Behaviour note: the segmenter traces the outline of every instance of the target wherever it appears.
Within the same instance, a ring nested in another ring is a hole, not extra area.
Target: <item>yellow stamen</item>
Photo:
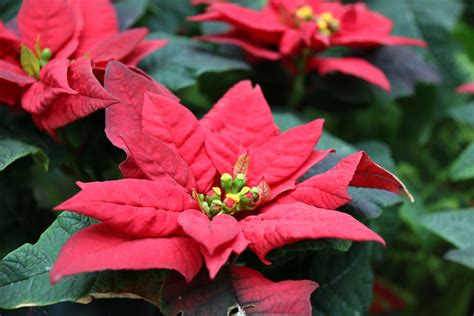
[[[332,14],[333,13],[327,12],[322,12],[324,13],[320,14],[320,17],[327,22],[332,22],[330,21],[334,20],[334,18]]]
[[[314,12],[311,6],[307,5],[303,5],[305,6],[302,6],[296,10],[295,14],[298,19],[305,20],[309,20],[314,17]]]
[[[329,26],[328,22],[326,20],[320,19],[317,22],[317,23],[319,30],[328,30]]]
[[[219,196],[221,195],[221,191],[219,187],[212,187],[212,191],[214,192]]]
[[[240,201],[240,197],[238,195],[230,193],[228,193],[227,195],[226,193],[226,198],[228,198],[236,202],[237,203],[241,202]]]

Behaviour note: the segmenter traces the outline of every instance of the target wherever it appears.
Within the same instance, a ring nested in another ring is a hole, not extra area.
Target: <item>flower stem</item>
[[[296,63],[296,69],[297,71],[295,79],[293,82],[293,86],[290,94],[288,103],[291,108],[296,109],[299,107],[302,100],[304,96],[305,90],[304,84],[306,71],[306,63],[307,57],[309,53],[308,51],[303,51],[301,55],[298,59]]]

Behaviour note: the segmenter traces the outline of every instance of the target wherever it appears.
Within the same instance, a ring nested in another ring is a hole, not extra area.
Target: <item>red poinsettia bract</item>
[[[466,83],[457,87],[456,92],[461,93],[465,93],[474,94],[474,83]]]
[[[231,26],[230,30],[220,34],[200,36],[202,40],[238,45],[252,56],[263,59],[276,60],[287,57],[301,55],[303,50],[308,50],[314,53],[321,52],[331,47],[340,46],[359,49],[369,49],[384,45],[412,45],[425,47],[426,43],[422,40],[390,35],[393,27],[392,21],[385,17],[368,9],[366,4],[358,3],[345,5],[337,1],[309,0],[270,0],[266,6],[259,11],[254,10],[230,3],[222,2],[211,3],[203,14],[191,17],[192,21],[217,21],[226,23]],[[361,58],[351,57],[322,57],[310,55],[307,64],[307,70],[314,70],[323,75],[332,72],[340,72],[361,78],[381,87],[386,90],[390,90],[390,84],[381,70]]]
[[[115,10],[110,0],[49,0],[43,1],[25,0],[11,28],[6,27],[0,20],[0,101],[12,105],[20,102],[23,109],[31,113],[38,126],[53,134],[55,129],[117,102],[102,86],[94,73],[103,69],[109,60],[120,60],[130,66],[135,66],[139,60],[152,51],[164,45],[166,41],[160,40],[145,41],[148,29],[142,28],[133,29],[120,33]]]
[[[351,201],[347,191],[349,185],[383,189],[398,193],[407,191],[397,178],[371,161],[365,153],[359,152],[344,158],[331,170],[314,176],[300,183],[296,181],[313,166],[325,158],[332,150],[314,150],[322,131],[323,120],[316,120],[281,133],[273,121],[270,109],[258,87],[253,87],[249,81],[241,82],[228,91],[205,117],[199,120],[163,87],[115,62],[108,65],[105,77],[105,86],[125,96],[120,103],[109,108],[107,114],[108,137],[128,153],[127,161],[120,167],[126,179],[104,182],[78,183],[82,191],[55,208],[58,210],[68,210],[90,216],[100,221],[76,234],[65,243],[51,272],[51,279],[53,283],[64,277],[78,273],[111,269],[170,269],[178,271],[189,283],[199,271],[204,261],[212,279],[233,253],[239,255],[248,247],[266,264],[272,263],[265,257],[270,250],[302,240],[324,238],[333,238],[384,243],[382,238],[351,216],[335,209]]]

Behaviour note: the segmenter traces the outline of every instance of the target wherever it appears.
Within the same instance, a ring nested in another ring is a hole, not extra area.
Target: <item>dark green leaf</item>
[[[4,170],[6,167],[18,159],[27,156],[31,155],[36,162],[38,162],[46,171],[48,168],[48,164],[49,160],[47,156],[42,149],[25,143],[21,141],[12,139],[7,137],[3,137],[0,133],[0,171]]]
[[[22,2],[17,0],[3,0],[1,1],[0,2],[0,20],[7,21],[9,21],[15,17],[20,7]]]
[[[90,273],[73,276],[60,281],[53,287],[49,282],[49,272],[62,246],[70,236],[91,224],[91,220],[81,215],[67,212],[63,212],[57,219],[42,235],[36,244],[26,244],[6,256],[0,263],[0,308],[10,309],[25,306],[35,306],[52,304],[64,301],[70,301],[89,302],[92,297],[143,297],[159,305],[161,284],[164,279],[162,272],[150,271],[139,272],[117,271],[108,271],[100,273]]]
[[[235,59],[206,50],[205,45],[187,38],[163,33],[155,33],[150,37],[157,38],[164,38],[169,40],[168,45],[156,51],[143,60],[142,65],[152,77],[172,90],[177,90],[194,85],[200,76],[206,73],[217,73],[235,70],[245,71],[249,70],[249,66],[242,61]]]
[[[454,163],[451,170],[451,179],[455,181],[463,180],[472,179],[474,178],[474,141],[464,150]]]
[[[114,0],[114,5],[117,12],[117,15],[121,31],[124,30],[132,26],[144,13],[148,5],[149,0]]]
[[[389,80],[391,84],[391,90],[389,95],[394,98],[404,96],[413,95],[416,83],[437,84],[441,82],[441,77],[437,70],[429,63],[420,59],[410,48],[402,47],[396,47],[384,46],[370,53],[367,57],[370,62],[382,70]]]
[[[425,227],[431,231],[459,248],[468,248],[474,246],[474,208],[466,209],[450,211],[445,211],[427,215],[423,217],[422,221]]]
[[[463,249],[453,249],[447,252],[444,256],[445,259],[462,264],[472,269],[474,269],[474,246],[469,248]]]
[[[458,122],[467,124],[471,126],[472,127],[474,127],[474,103],[469,103],[469,104],[461,106],[451,109],[449,113],[451,117],[457,121]]]
[[[351,315],[366,315],[372,296],[372,287],[373,275],[369,261],[368,249],[369,245],[365,243],[363,244],[354,244],[348,252],[344,253],[336,253],[322,252],[313,257],[309,271],[311,278],[320,284],[320,288],[316,290],[313,296],[313,315],[335,315],[340,316]]]

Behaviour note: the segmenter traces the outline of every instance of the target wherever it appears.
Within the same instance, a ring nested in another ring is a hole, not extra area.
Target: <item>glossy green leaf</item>
[[[242,61],[226,56],[209,51],[204,44],[198,42],[185,37],[176,36],[163,33],[155,33],[150,37],[167,39],[169,41],[166,46],[156,51],[143,60],[141,64],[153,78],[173,90],[177,90],[194,85],[200,76],[206,73],[220,73],[230,71],[246,71],[250,69],[248,65]]]

